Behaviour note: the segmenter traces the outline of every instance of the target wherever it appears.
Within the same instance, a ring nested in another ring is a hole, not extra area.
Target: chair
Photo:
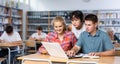
[[[22,64],[52,64],[52,62],[50,60],[46,59],[37,59],[29,58],[25,58],[22,60]]]
[[[37,51],[36,42],[33,40],[25,40],[23,41],[24,47],[24,52],[25,54],[36,53]]]
[[[20,47],[21,49],[21,53],[17,54],[14,58],[13,60],[13,64],[18,63],[20,64],[20,62],[21,61],[17,60],[17,56],[18,57],[29,54],[37,52],[36,46],[36,42],[32,40],[24,40],[22,44],[22,47]]]
[[[66,64],[97,64],[97,62],[91,61],[81,61],[69,60],[69,62],[68,60]]]
[[[17,60],[17,56],[18,57],[26,55],[24,53],[24,51],[25,47],[23,42],[22,45],[18,46],[19,50],[18,49],[18,54],[14,56],[16,57],[13,58],[13,64],[17,64],[15,63],[20,64],[20,62],[21,61]]]
[[[5,58],[0,58],[0,64],[7,59]]]

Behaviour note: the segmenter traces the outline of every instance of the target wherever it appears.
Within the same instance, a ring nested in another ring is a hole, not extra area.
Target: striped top
[[[64,34],[63,40],[62,41],[58,38],[58,34],[56,32],[52,32],[48,33],[48,34],[45,39],[46,42],[59,43],[63,49],[64,51],[68,51],[69,50],[76,44],[77,40],[77,39],[74,34],[75,33],[65,31]],[[39,49],[39,52],[43,50],[41,49],[45,49],[44,48],[42,45]]]

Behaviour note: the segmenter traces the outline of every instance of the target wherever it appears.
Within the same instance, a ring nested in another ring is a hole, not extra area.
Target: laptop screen
[[[46,42],[42,42],[42,44],[51,56],[60,57],[64,58],[68,58],[64,51],[61,47],[59,43],[54,43]]]

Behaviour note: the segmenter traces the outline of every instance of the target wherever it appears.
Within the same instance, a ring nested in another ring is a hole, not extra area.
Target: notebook
[[[46,42],[42,42],[42,44],[46,49],[48,51],[49,55],[57,57],[68,58],[66,59],[71,58],[79,58],[83,56],[81,55],[77,55],[74,57],[69,57],[67,56],[62,48],[59,43],[54,43]]]

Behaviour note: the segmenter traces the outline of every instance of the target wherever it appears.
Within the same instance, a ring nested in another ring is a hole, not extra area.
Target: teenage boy
[[[106,55],[104,56],[114,55],[114,48],[110,39],[106,32],[104,32],[98,29],[98,19],[96,15],[92,14],[88,14],[85,18],[85,21],[86,31],[82,32],[79,38],[79,39],[74,47],[69,51],[66,53],[70,56],[74,56],[81,48],[83,50],[81,51],[85,54],[87,54],[91,56],[101,56]]]

